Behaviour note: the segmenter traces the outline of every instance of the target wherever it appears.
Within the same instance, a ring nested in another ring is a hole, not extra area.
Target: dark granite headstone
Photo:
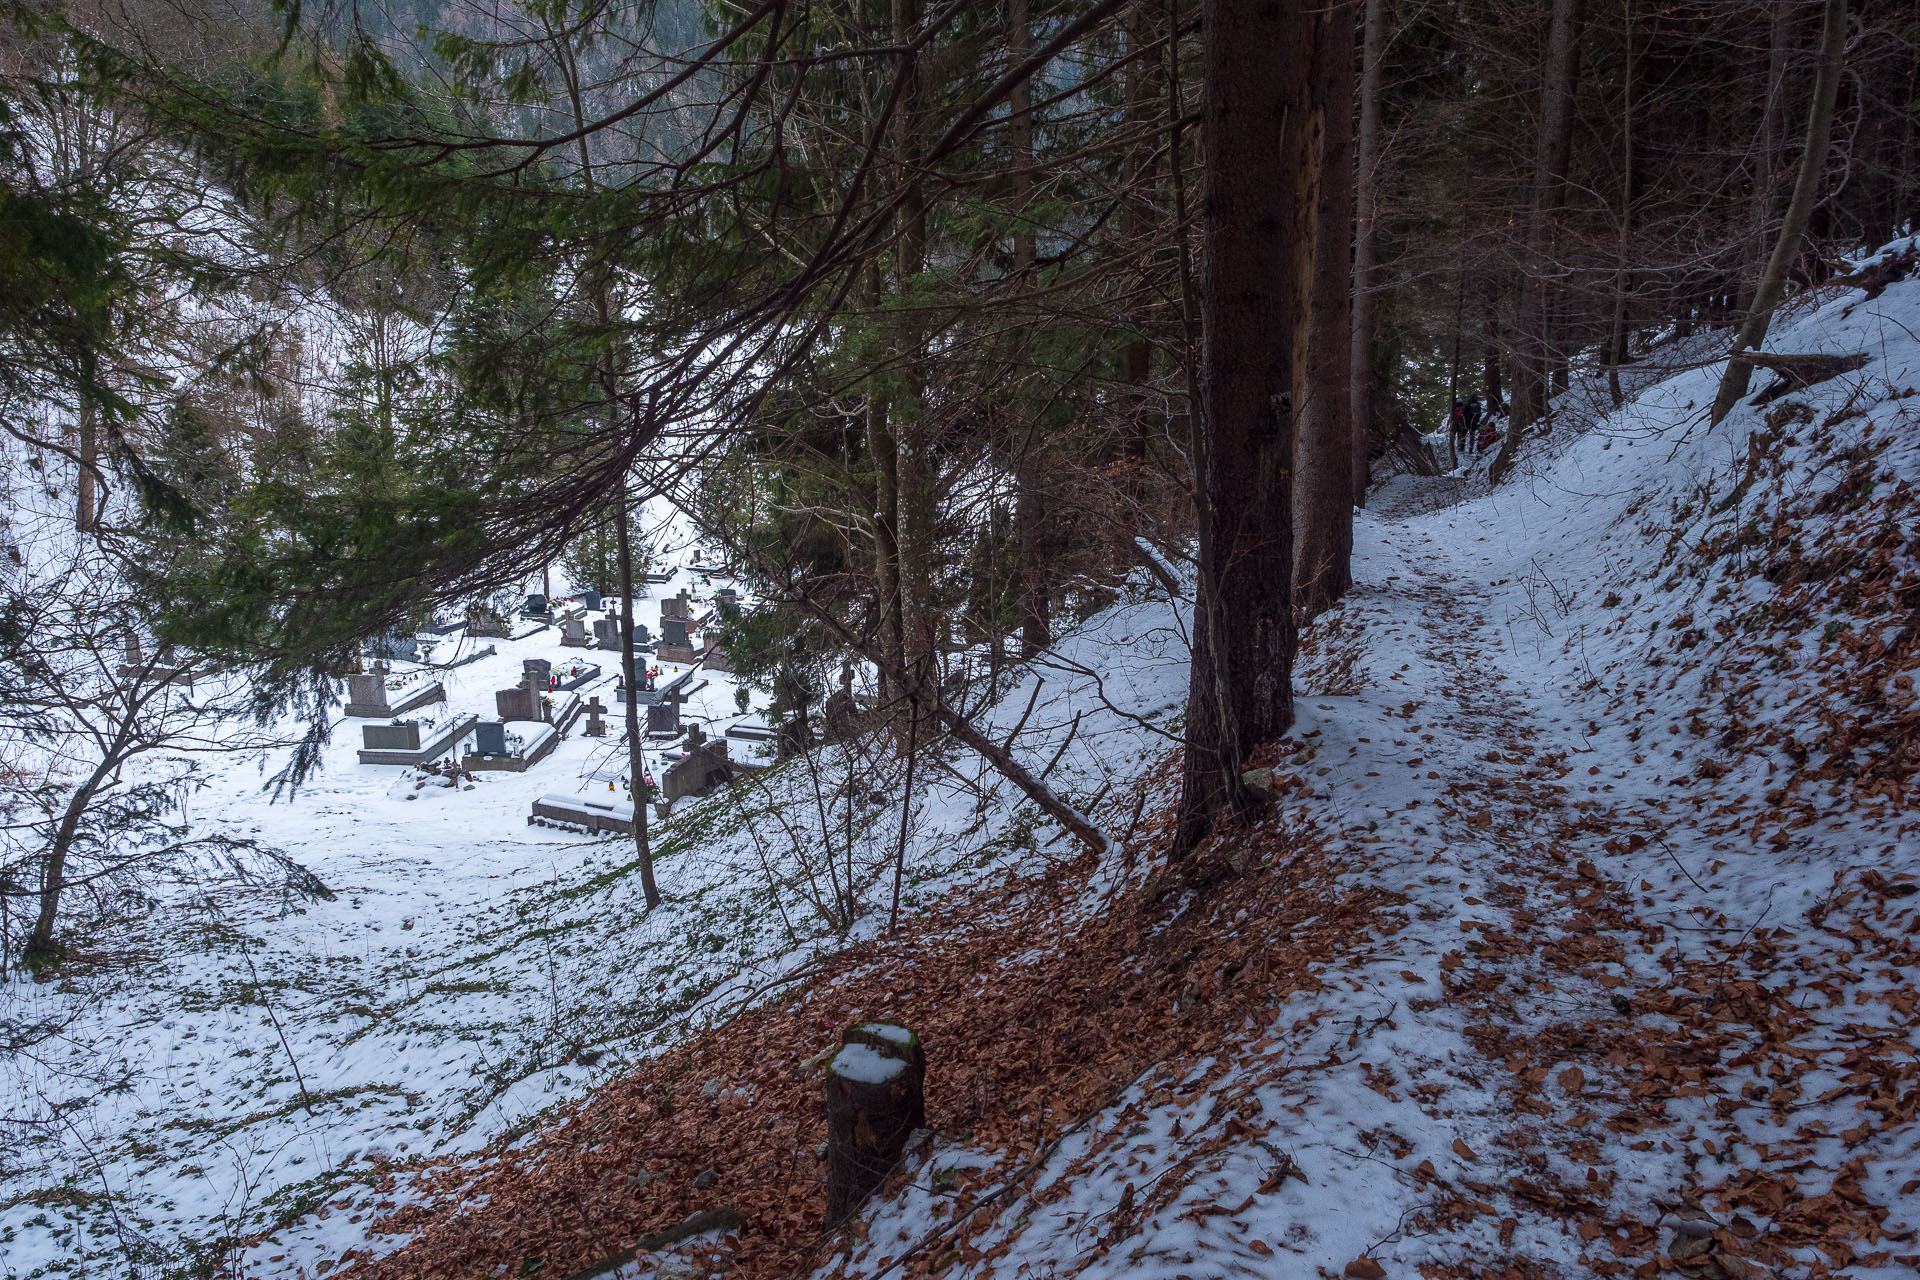
[[[589,610],[600,610],[603,606],[603,599],[601,593],[596,590],[585,590],[580,595],[580,601]]]
[[[677,700],[669,699],[663,702],[647,706],[647,733],[670,733],[679,731],[679,704]]]
[[[548,612],[548,604],[547,597],[541,594],[527,594],[521,611],[523,616],[536,617],[545,616]]]
[[[498,722],[482,721],[475,726],[475,739],[474,754],[482,756],[503,756],[508,754],[505,739],[506,728],[504,723]]]
[[[420,747],[420,727],[417,721],[403,721],[397,724],[384,726],[368,725],[363,727],[363,746],[369,750],[388,750],[417,751]]]
[[[682,618],[672,617],[662,617],[662,644],[684,647],[690,643],[687,633],[686,621]]]

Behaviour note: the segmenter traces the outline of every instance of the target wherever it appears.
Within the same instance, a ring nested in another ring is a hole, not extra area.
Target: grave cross
[[[585,709],[589,719],[585,731],[586,736],[600,737],[605,735],[606,727],[603,717],[607,709],[596,695],[588,701]]]

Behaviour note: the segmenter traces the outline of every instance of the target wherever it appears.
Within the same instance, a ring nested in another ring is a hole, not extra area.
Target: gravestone
[[[417,721],[409,720],[390,725],[368,725],[363,727],[363,743],[366,750],[380,750],[416,751],[421,748],[420,727]]]
[[[125,637],[124,646],[125,662],[128,667],[139,667],[145,664],[145,656],[140,642],[137,636],[130,634]]]
[[[581,618],[570,618],[563,624],[560,643],[563,647],[592,647],[587,637],[585,625]]]
[[[603,598],[600,592],[596,590],[584,590],[580,596],[581,603],[589,610],[600,610],[603,606]]]
[[[676,699],[669,699],[646,706],[647,722],[647,733],[652,734],[668,734],[677,733],[680,727],[679,704]]]
[[[598,648],[605,650],[618,651],[621,647],[619,619],[609,617],[597,620],[593,623],[595,643]]]
[[[717,604],[723,609],[729,611],[738,610],[739,600],[737,591],[731,587],[724,587],[719,589],[716,595]]]
[[[369,674],[356,674],[347,676],[348,690],[348,701],[345,711],[347,715],[359,717],[383,717],[391,714],[387,695],[386,680],[383,673]]]
[[[541,594],[527,594],[521,612],[523,616],[532,617],[547,617],[549,612],[547,597]]]
[[[692,747],[685,756],[667,769],[662,780],[662,795],[669,803],[684,796],[702,796],[715,787],[732,781],[733,773],[726,742],[722,740]]]
[[[475,739],[474,754],[482,756],[503,756],[508,754],[505,735],[506,727],[504,723],[484,721],[475,725]]]
[[[524,686],[496,691],[496,713],[502,721],[539,721],[544,719],[542,702],[538,693]]]
[[[484,604],[475,603],[467,610],[466,625],[468,636],[476,638],[492,638],[505,639],[510,637],[510,628],[506,619],[497,612]]]
[[[530,658],[523,661],[523,683],[539,692],[547,691],[552,685],[551,675],[552,665],[549,660],[538,658]]]
[[[690,645],[685,619],[676,617],[662,617],[662,644],[679,647],[686,647]]]
[[[688,617],[688,593],[683,589],[678,595],[662,599],[661,604],[661,614],[663,630],[668,619],[678,619],[684,622]]]
[[[636,623],[634,629],[635,643],[642,646],[652,644],[651,630],[643,624]]]
[[[606,735],[606,725],[603,718],[607,709],[596,695],[590,699],[585,708],[588,718],[588,722],[583,732],[586,736],[601,737]]]

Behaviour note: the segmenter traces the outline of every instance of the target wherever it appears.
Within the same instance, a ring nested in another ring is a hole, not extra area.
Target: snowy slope
[[[1913,885],[1920,872],[1920,824],[1889,760],[1902,735],[1858,723],[1913,704],[1916,519],[1899,501],[1920,483],[1920,283],[1906,281],[1869,303],[1855,290],[1827,291],[1776,326],[1769,350],[1871,354],[1867,368],[1761,410],[1743,406],[1717,429],[1704,424],[1719,367],[1693,368],[1646,387],[1621,411],[1578,424],[1503,489],[1389,523],[1360,521],[1354,597],[1315,628],[1300,681],[1300,816],[1318,828],[1352,880],[1403,892],[1406,909],[1322,990],[1293,994],[1225,1057],[1167,1064],[1071,1132],[1030,1172],[1002,1153],[943,1146],[920,1166],[910,1188],[874,1213],[866,1244],[824,1274],[870,1275],[943,1263],[951,1276],[1624,1274],[1666,1252],[1729,1275],[1756,1274],[1744,1257],[1794,1275],[1909,1273],[1918,1256],[1920,1133],[1915,1127]],[[1819,609],[1725,532],[1779,521],[1792,554],[1863,564],[1887,545],[1872,589]],[[1811,748],[1781,742],[1826,720],[1862,729]],[[1840,691],[1832,668],[1875,677]],[[1906,610],[1873,608],[1896,588]],[[1835,649],[1844,636],[1885,650]]]
[[[193,802],[196,815],[279,843],[341,893],[292,913],[236,883],[191,891],[87,940],[88,963],[56,988],[9,987],[13,1007],[72,1020],[59,1062],[6,1063],[12,1092],[48,1103],[87,1096],[86,1072],[124,1060],[131,1087],[74,1109],[7,1160],[0,1237],[11,1274],[82,1274],[134,1230],[166,1248],[268,1230],[244,1250],[245,1275],[326,1275],[343,1258],[390,1257],[383,1275],[566,1274],[561,1258],[609,1253],[692,1208],[729,1203],[763,1215],[715,1244],[741,1273],[1012,1275],[1621,1275],[1684,1253],[1702,1274],[1896,1274],[1915,1245],[1914,883],[1920,846],[1892,724],[1913,709],[1911,619],[1881,606],[1912,589],[1918,398],[1920,285],[1908,280],[1873,301],[1832,289],[1781,319],[1770,350],[1869,352],[1864,370],[1762,408],[1705,427],[1717,366],[1660,375],[1619,412],[1576,415],[1499,490],[1360,519],[1354,596],[1313,629],[1298,677],[1300,723],[1277,760],[1281,808],[1262,828],[1208,854],[1192,886],[1151,866],[1186,681],[1182,611],[1142,588],[996,697],[985,722],[1127,847],[1094,868],[965,752],[931,765],[904,839],[910,926],[882,938],[899,784],[884,771],[839,835],[846,755],[677,810],[660,839],[667,908],[644,915],[626,847],[524,826],[531,798],[602,772],[597,748],[576,737],[528,775],[484,774],[469,792],[354,763],[343,736],[318,783],[289,805],[267,806],[258,765],[237,762]],[[698,1032],[750,1001],[760,1022],[827,1042],[841,1018],[887,1013],[928,1031],[936,1141],[833,1255],[808,1227],[817,1082],[793,1074],[814,1043],[779,1040],[775,1057],[658,1080],[646,1064],[708,1063]],[[583,1130],[654,1149],[663,1097],[682,1135],[761,1141],[787,1165],[658,1150],[611,1179]],[[525,656],[563,653],[540,637],[450,675],[451,707],[483,710]],[[828,860],[852,856],[864,911],[843,935],[808,901]],[[514,1199],[533,1186],[575,1239],[557,1240]],[[1020,1056],[1045,1052],[1048,1076],[1010,1095]],[[685,1248],[608,1274],[670,1273]],[[117,1234],[100,1187],[139,1207]],[[973,1028],[1019,1025],[1002,1043],[974,1044]],[[720,682],[696,710],[736,714]],[[790,1228],[769,1206],[804,1202]]]

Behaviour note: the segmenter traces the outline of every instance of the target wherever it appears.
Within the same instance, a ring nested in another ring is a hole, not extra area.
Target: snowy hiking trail
[[[1325,876],[1405,894],[1404,912],[1375,909],[1370,936],[1319,957],[1318,988],[1278,992],[1271,1022],[1222,1039],[1217,1056],[1166,1064],[1063,1137],[1007,1203],[944,1232],[940,1169],[996,1167],[979,1152],[935,1151],[896,1202],[875,1212],[866,1242],[829,1275],[874,1276],[895,1260],[967,1276],[1421,1275],[1436,1280],[1503,1276],[1847,1274],[1912,1264],[1913,1138],[1899,1123],[1914,1108],[1911,988],[1887,987],[1889,1023],[1863,1053],[1857,1024],[1870,993],[1829,990],[1861,928],[1844,920],[1813,940],[1768,922],[1778,890],[1825,883],[1830,868],[1812,851],[1757,864],[1721,838],[1751,810],[1639,756],[1610,752],[1596,718],[1622,665],[1635,703],[1654,682],[1625,647],[1574,624],[1586,563],[1559,565],[1520,528],[1446,484],[1362,521],[1353,595],[1310,636],[1298,677],[1297,748],[1275,770],[1333,856],[1328,863],[1270,860],[1251,875]],[[1893,964],[1912,966],[1911,946],[1881,900]],[[1678,811],[1692,806],[1738,817],[1715,826]]]

